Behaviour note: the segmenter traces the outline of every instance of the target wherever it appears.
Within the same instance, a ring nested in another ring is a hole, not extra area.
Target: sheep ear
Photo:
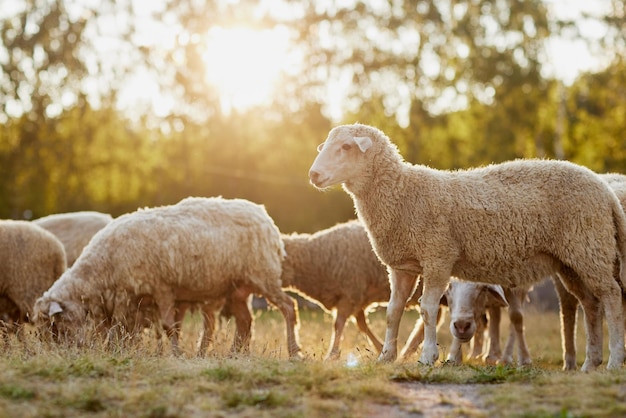
[[[371,138],[367,137],[354,137],[353,139],[361,151],[361,152],[365,152],[371,147],[372,143],[372,142]]]
[[[55,301],[52,301],[49,308],[48,316],[50,316],[50,317],[56,314],[63,312],[63,309],[59,303]]]
[[[503,291],[502,287],[498,285],[486,285],[485,289],[487,290],[488,294],[488,298],[487,307],[505,307],[509,306]]]

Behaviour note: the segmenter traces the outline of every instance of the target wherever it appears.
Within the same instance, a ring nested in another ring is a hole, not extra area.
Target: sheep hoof
[[[586,372],[596,370],[599,365],[597,362],[587,360],[586,359],[581,368],[581,371]],[[608,365],[607,368],[609,368]]]
[[[380,363],[390,363],[394,361],[395,361],[396,357],[391,351],[387,351],[383,350],[383,351],[379,356],[377,361]]]
[[[572,371],[576,370],[577,366],[575,360],[569,360],[565,361],[563,368],[564,371]]]
[[[325,359],[325,361],[329,362],[336,361],[340,359],[340,353],[338,352],[332,352],[334,353],[329,353]]]
[[[523,359],[520,361],[520,365],[523,366],[531,366],[532,364],[532,360],[528,358],[529,359]]]

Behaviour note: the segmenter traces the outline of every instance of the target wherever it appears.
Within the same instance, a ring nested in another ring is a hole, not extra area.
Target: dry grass
[[[566,373],[561,371],[561,354],[558,317],[555,313],[530,312],[526,318],[529,343],[535,363],[532,368],[487,367],[475,362],[461,367],[442,365],[427,367],[416,364],[416,359],[384,366],[375,362],[376,356],[354,325],[347,325],[343,345],[344,350],[340,362],[322,362],[328,346],[332,322],[330,317],[320,312],[302,311],[300,332],[305,354],[305,361],[288,361],[284,339],[284,322],[278,312],[257,312],[251,354],[244,356],[228,356],[234,325],[225,323],[217,334],[214,350],[205,358],[193,357],[195,338],[200,326],[197,316],[185,322],[183,339],[186,355],[180,358],[160,354],[151,335],[146,335],[140,343],[126,342],[110,348],[94,341],[89,347],[48,347],[27,334],[21,342],[11,337],[0,360],[0,417],[70,417],[75,416],[114,417],[118,416],[161,417],[226,416],[233,417],[402,416],[424,412],[416,403],[415,394],[430,388],[444,388],[451,384],[467,390],[471,399],[480,408],[474,409],[459,404],[454,395],[440,396],[437,402],[447,408],[449,416],[506,416],[531,417],[626,416],[626,370]],[[384,310],[371,314],[371,321],[376,333],[384,335]],[[403,320],[401,338],[406,338],[417,315],[411,311]],[[440,345],[443,352],[449,343],[448,330],[442,330]],[[584,354],[584,336],[582,329],[578,339],[580,364]],[[348,367],[346,361],[350,357],[358,360],[358,366]]]

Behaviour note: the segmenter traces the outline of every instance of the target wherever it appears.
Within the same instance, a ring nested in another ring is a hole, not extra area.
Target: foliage
[[[593,46],[608,51],[613,59],[600,73],[582,75],[571,87],[545,76],[545,43],[552,35],[584,39],[573,21],[556,21],[542,1],[459,0],[436,2],[315,2],[300,0],[283,4],[292,14],[283,14],[259,1],[167,1],[139,9],[130,0],[97,2],[80,10],[63,0],[26,0],[0,16],[0,218],[36,218],[50,213],[92,209],[117,215],[142,207],[173,203],[189,195],[241,197],[265,204],[282,231],[312,232],[355,216],[350,199],[337,188],[321,194],[309,185],[307,174],[317,146],[337,121],[326,114],[329,94],[340,75],[352,77],[342,122],[358,121],[380,127],[397,143],[408,161],[446,170],[471,167],[518,158],[564,158],[600,171],[626,171],[626,144],[623,140],[626,109],[624,52],[623,1],[613,1],[606,15],[584,17],[606,25],[606,37]],[[304,73],[283,82],[273,104],[222,114],[218,96],[204,80],[207,63],[202,40],[210,27],[237,24],[258,27],[281,25],[288,28],[304,58]],[[167,112],[157,111],[149,96],[122,110],[119,99],[125,85],[141,77],[155,77],[158,89],[169,105]],[[151,24],[173,42],[147,38],[141,28]],[[117,25],[106,24],[115,15]]]

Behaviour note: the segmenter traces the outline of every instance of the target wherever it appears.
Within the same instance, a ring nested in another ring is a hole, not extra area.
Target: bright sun
[[[229,112],[233,109],[239,110],[266,102],[270,99],[275,85],[279,80],[281,71],[286,70],[289,64],[288,46],[289,42],[286,31],[279,28],[268,30],[254,30],[246,28],[225,28],[217,27],[210,30],[204,57],[207,73],[207,81],[218,90],[224,111]]]

